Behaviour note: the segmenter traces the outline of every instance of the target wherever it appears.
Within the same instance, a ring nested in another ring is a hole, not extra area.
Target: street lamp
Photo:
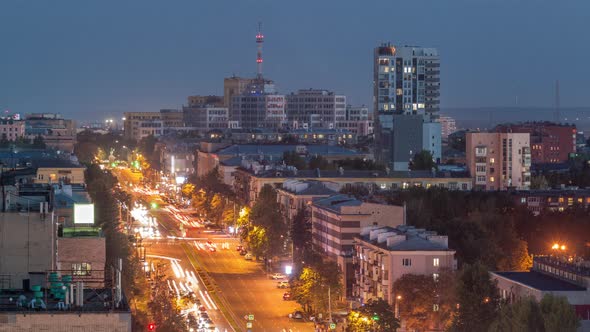
[[[401,302],[402,298],[402,296],[401,295],[397,295],[395,298],[395,307],[394,314],[395,318],[399,319],[399,302]]]

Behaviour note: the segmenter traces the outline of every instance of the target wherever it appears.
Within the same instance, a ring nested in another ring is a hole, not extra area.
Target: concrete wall
[[[55,251],[55,230],[53,226],[53,216],[50,212],[45,218],[41,218],[40,214],[36,212],[25,213],[9,212],[4,213],[0,213],[0,274],[6,274],[10,275],[10,285],[0,285],[0,287],[13,288],[22,288],[22,283],[23,279],[31,279],[31,285],[36,284],[44,280],[44,273],[48,270],[55,269],[55,260],[53,254]]]
[[[68,167],[66,168],[38,168],[37,175],[35,179],[35,183],[59,183],[61,178],[66,178],[73,184],[85,184],[84,169],[83,167],[79,167],[73,168]]]
[[[72,270],[72,264],[77,263],[87,263],[91,264],[91,273],[88,278],[100,280],[102,281],[92,283],[92,287],[104,287],[104,274],[106,259],[106,245],[104,237],[74,237],[70,238],[58,238],[57,243],[57,270],[64,270],[61,274],[66,274],[65,270]]]
[[[63,312],[41,313],[36,312],[18,313],[6,312],[0,314],[0,332],[36,332],[40,331],[49,332],[63,332],[67,331],[86,332],[131,332],[132,322],[131,313],[61,313]]]

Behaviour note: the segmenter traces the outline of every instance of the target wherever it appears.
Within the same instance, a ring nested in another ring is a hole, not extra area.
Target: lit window
[[[72,266],[72,274],[78,276],[87,276],[91,275],[91,264],[87,263],[73,263]]]
[[[564,202],[564,198],[563,197],[559,197],[558,201],[559,203],[563,203]]]
[[[490,182],[494,182],[495,180],[493,176],[491,177],[490,178]]]
[[[435,282],[438,281],[439,275],[438,273],[433,273],[433,279]]]
[[[439,265],[439,258],[434,258],[433,261],[433,265],[434,267],[438,267]]]
[[[492,165],[495,161],[495,159],[494,158],[490,158],[490,162]]]
[[[433,304],[433,310],[434,312],[438,312],[439,310],[439,305],[437,304]]]
[[[384,72],[387,73],[389,72],[389,67],[384,67]]]

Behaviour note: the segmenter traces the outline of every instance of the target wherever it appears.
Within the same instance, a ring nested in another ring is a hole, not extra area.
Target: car
[[[287,288],[289,287],[289,283],[286,281],[279,281],[277,284],[277,288],[278,288],[282,289]]]
[[[303,319],[303,313],[300,311],[296,311],[294,312],[290,314],[289,313],[289,318],[296,319]]]
[[[216,248],[212,246],[210,246],[209,249],[210,252],[215,252],[216,250]]]
[[[243,246],[241,245],[239,245],[236,247],[236,251],[240,252],[243,251]]]
[[[205,306],[202,305],[198,307],[199,311],[204,312],[207,310]]]
[[[250,253],[246,253],[244,257],[246,261],[247,260],[251,260],[253,259],[253,255]]]
[[[285,292],[283,295],[283,300],[287,301],[290,300],[291,300],[291,292]]]
[[[238,253],[242,256],[243,256],[247,254],[247,251],[246,250],[242,250]]]
[[[275,273],[270,277],[274,280],[278,280],[286,278],[284,277],[286,276],[281,273]]]

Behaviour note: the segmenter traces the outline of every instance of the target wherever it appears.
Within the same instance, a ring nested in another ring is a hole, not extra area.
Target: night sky
[[[301,88],[326,88],[347,95],[352,105],[370,104],[372,99],[372,49],[381,42],[390,41],[396,44],[438,47],[441,58],[442,107],[515,106],[518,97],[518,106],[552,106],[554,80],[560,79],[562,106],[589,106],[587,96],[590,91],[590,1],[446,0],[416,1],[301,0],[295,1],[214,0],[168,1],[154,0],[132,1],[110,0],[92,1],[2,0],[0,4],[0,109],[15,112],[57,112],[82,120],[101,120],[125,111],[156,111],[162,108],[179,108],[190,94],[222,94],[223,78],[232,75],[253,76],[256,69],[255,35],[258,21],[263,21],[265,76],[275,80],[280,92],[289,93]]]

